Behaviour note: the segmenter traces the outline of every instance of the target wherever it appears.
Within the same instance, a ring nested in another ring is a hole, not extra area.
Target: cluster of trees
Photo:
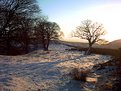
[[[40,15],[41,11],[38,5],[37,4],[36,0],[0,0],[0,54],[5,54],[10,55],[15,54],[28,53],[29,51],[29,45],[32,44],[41,44],[44,50],[48,50],[48,45],[49,47],[50,40],[55,38],[57,39],[60,35],[60,29],[58,25],[54,22],[49,22],[45,17]],[[38,16],[39,14],[39,18]]]
[[[60,31],[60,27],[56,24],[58,23],[46,21],[45,19],[40,20],[38,19],[36,23],[36,26],[34,27],[35,33],[34,34],[37,39],[35,40],[39,43],[36,44],[42,44],[42,46],[45,51],[48,50],[48,47],[50,43],[50,40],[55,39],[57,39],[61,36],[62,32]]]

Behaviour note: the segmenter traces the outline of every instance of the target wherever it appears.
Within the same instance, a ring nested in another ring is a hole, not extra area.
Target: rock
[[[93,77],[86,77],[86,81],[88,82],[95,83],[99,80],[98,79]]]

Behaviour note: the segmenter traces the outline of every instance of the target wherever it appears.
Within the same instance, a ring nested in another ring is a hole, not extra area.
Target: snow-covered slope
[[[4,56],[0,55],[0,91],[3,89],[6,91],[8,90],[17,91],[38,91],[39,88],[40,90],[45,91],[80,91],[81,89],[80,87],[73,85],[77,83],[73,83],[69,84],[70,80],[66,74],[67,74],[74,68],[81,68],[85,69],[85,68],[89,69],[92,68],[93,65],[100,63],[107,62],[110,58],[110,56],[98,55],[94,54],[87,56],[83,55],[83,52],[75,51],[70,51],[64,50],[70,48],[67,46],[58,44],[54,45],[55,44],[51,45],[50,46],[50,51],[46,51],[38,50],[28,54],[20,56]]]

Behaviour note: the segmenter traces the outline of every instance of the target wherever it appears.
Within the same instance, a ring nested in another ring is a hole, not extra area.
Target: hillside
[[[121,39],[117,39],[119,40],[115,40],[111,42],[110,42],[107,44],[102,45],[96,44],[93,45],[94,48],[102,48],[113,49],[117,49],[121,47]],[[79,47],[83,47],[84,48],[88,47],[88,43],[80,42],[72,42],[68,41],[70,42],[66,41],[63,41],[61,42],[67,45]]]
[[[106,45],[106,46],[110,48],[117,49],[121,47],[121,39],[117,39],[119,40],[115,40]]]
[[[48,51],[44,51],[40,50],[34,51],[30,53],[25,55],[15,56],[6,56],[0,55],[0,91],[82,91],[83,87],[80,87],[80,84],[84,84],[80,81],[77,81],[73,80],[69,74],[73,68],[77,68],[81,70],[91,69],[94,65],[104,63],[110,60],[111,58],[110,56],[100,55],[95,54],[89,55],[87,56],[83,55],[83,52],[77,51],[68,51],[65,49],[70,49],[70,47],[64,45],[58,44],[53,44],[55,45],[51,45],[48,47],[52,50]],[[89,87],[93,86],[91,85],[87,86]]]

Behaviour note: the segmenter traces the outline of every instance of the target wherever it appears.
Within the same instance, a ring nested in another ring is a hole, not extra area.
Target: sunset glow
[[[121,1],[119,0],[100,0],[98,1],[94,0],[90,0],[93,2],[90,2],[86,0],[76,0],[78,1],[72,0],[65,0],[67,1],[61,0],[45,0],[45,2],[41,2],[39,0],[37,1],[40,2],[40,7],[42,8],[44,14],[48,16],[49,18],[49,20],[57,22],[61,28],[61,29],[64,33],[65,37],[65,39],[71,38],[71,32],[75,30],[77,26],[79,26],[82,20],[89,19],[93,21],[98,22],[103,24],[107,33],[104,37],[105,38],[109,41],[115,40],[117,39],[121,39],[121,20]]]

